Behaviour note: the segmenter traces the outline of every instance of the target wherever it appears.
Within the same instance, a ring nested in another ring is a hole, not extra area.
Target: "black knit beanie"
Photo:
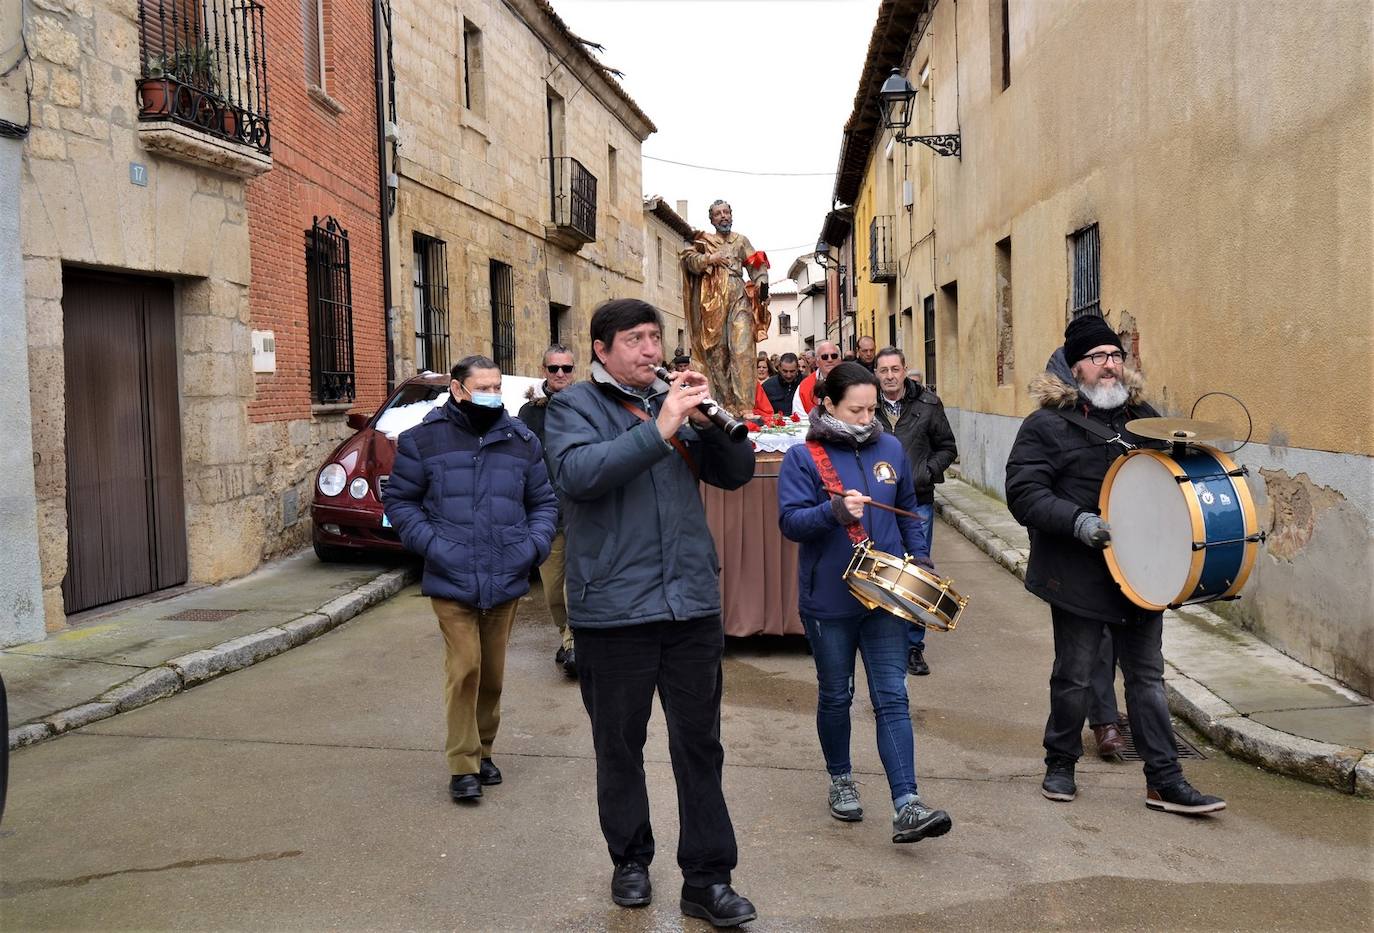
[[[1113,345],[1120,349],[1125,349],[1119,336],[1108,324],[1103,317],[1095,314],[1085,314],[1072,320],[1067,326],[1064,336],[1064,347],[1066,361],[1071,367],[1096,347],[1104,345]]]

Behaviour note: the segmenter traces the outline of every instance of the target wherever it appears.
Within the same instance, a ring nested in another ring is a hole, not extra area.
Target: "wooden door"
[[[64,275],[64,295],[68,545],[68,573],[62,584],[66,611],[71,613],[186,582],[187,572],[175,326],[171,283],[158,280],[104,275],[68,270]]]

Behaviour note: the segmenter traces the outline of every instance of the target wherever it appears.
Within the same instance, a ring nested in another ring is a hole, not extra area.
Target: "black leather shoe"
[[[561,646],[556,651],[554,659],[556,665],[560,666],[563,664],[567,654],[567,649]]]
[[[450,796],[456,801],[463,802],[477,802],[482,796],[481,783],[477,774],[452,775],[449,787]]]
[[[569,648],[566,651],[562,664],[562,668],[565,674],[570,678],[576,679],[578,674],[575,653],[575,648]]]
[[[502,774],[499,768],[495,766],[491,758],[482,758],[480,762],[479,775],[480,785],[487,786],[502,784]]]
[[[911,646],[908,651],[907,669],[910,674],[922,676],[930,674],[930,669],[923,656],[923,647]]]
[[[684,915],[706,920],[716,927],[732,927],[757,919],[757,912],[753,904],[746,898],[736,893],[730,884],[719,883],[704,887],[683,884],[680,906]]]
[[[611,887],[612,900],[619,906],[628,907],[644,906],[650,903],[652,896],[652,888],[647,866],[635,860],[628,860],[616,866],[613,872]]]

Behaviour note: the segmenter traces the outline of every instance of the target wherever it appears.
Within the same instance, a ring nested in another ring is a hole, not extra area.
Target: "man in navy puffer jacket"
[[[528,592],[530,571],[547,557],[557,522],[558,504],[549,482],[540,442],[526,426],[509,416],[501,406],[501,370],[487,357],[469,356],[453,366],[449,400],[426,416],[421,424],[401,434],[394,466],[384,494],[385,510],[406,548],[425,558],[422,593],[430,597],[446,644],[447,757],[451,772],[450,793],[456,801],[479,800],[482,786],[500,783],[501,774],[490,758],[500,719],[500,701],[507,641],[520,596]]]

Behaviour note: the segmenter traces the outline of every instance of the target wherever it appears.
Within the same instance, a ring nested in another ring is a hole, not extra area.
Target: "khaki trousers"
[[[446,753],[451,775],[478,774],[480,758],[489,757],[500,722],[500,703],[508,638],[519,600],[512,600],[483,611],[451,600],[433,597],[431,601],[445,641],[446,703],[447,732]]]
[[[573,636],[567,620],[565,584],[565,534],[561,531],[555,535],[547,558],[540,568],[540,576],[549,612],[561,635],[563,649],[573,648]]]

